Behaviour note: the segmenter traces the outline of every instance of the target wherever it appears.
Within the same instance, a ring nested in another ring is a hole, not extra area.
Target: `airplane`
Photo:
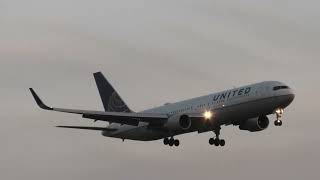
[[[179,146],[180,142],[175,136],[193,132],[203,133],[212,131],[216,136],[209,139],[209,144],[222,147],[226,144],[225,140],[220,138],[220,134],[221,126],[226,126],[231,125],[238,126],[240,130],[255,132],[263,131],[269,127],[269,120],[268,115],[275,114],[277,119],[273,122],[275,126],[282,126],[282,117],[285,109],[293,102],[295,95],[292,89],[284,83],[276,81],[266,81],[220,92],[179,102],[175,103],[166,103],[165,105],[139,112],[132,111],[123,100],[101,72],[97,72],[93,74],[105,111],[80,110],[56,108],[47,106],[43,102],[32,88],[29,89],[38,106],[43,109],[53,111],[76,114],[82,115],[83,118],[99,121],[109,122],[107,127],[66,126],[57,126],[55,127],[64,128],[101,131],[103,136],[125,140],[148,141],[153,141],[163,139],[164,145],[173,146]]]

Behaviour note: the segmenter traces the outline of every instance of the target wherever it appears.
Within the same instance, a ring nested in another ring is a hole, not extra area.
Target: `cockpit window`
[[[289,89],[289,87],[287,86],[277,86],[272,89],[275,91],[283,89]]]

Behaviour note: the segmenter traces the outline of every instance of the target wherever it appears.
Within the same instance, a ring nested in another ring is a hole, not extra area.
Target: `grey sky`
[[[1,117],[0,136],[0,179],[46,179],[50,180],[61,179],[164,179],[259,179],[263,180],[276,179],[318,179],[320,140],[318,114],[320,51],[320,21],[319,1],[277,0],[240,0],[234,1],[184,0],[104,0],[57,0],[53,1],[43,0],[0,0],[0,100]],[[179,137],[182,143],[180,148],[170,148],[163,146],[161,141],[147,143],[128,141],[124,143],[116,139],[103,138],[98,132],[75,131],[56,129],[54,125],[106,125],[84,120],[79,116],[40,111],[35,105],[27,89],[33,86],[48,104],[63,107],[101,110],[102,106],[92,76],[94,71],[101,71],[107,76],[127,102],[136,111],[159,105],[205,94],[224,89],[265,80],[279,80],[287,83],[295,89],[297,96],[295,101],[286,112],[284,119],[285,126],[278,128],[272,126],[262,133],[247,133],[230,126],[223,129],[222,135],[227,141],[227,146],[223,149],[208,146],[207,142],[212,133],[186,135]]]

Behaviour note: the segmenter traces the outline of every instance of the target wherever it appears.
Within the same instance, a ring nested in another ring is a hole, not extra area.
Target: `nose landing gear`
[[[282,120],[281,119],[283,115],[284,111],[284,109],[280,108],[275,111],[276,115],[276,119],[277,118],[275,122],[274,121],[275,126],[282,126]]]
[[[282,121],[281,120],[277,120],[274,122],[275,126],[282,126]]]

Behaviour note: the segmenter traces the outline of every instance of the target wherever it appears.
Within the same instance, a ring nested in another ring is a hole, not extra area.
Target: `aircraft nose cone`
[[[284,108],[285,108],[291,104],[295,98],[295,94],[291,93],[293,94],[289,94],[285,96],[284,97],[282,100],[281,106]]]
[[[284,109],[285,108],[289,106],[293,101],[295,97],[295,94],[291,93],[290,94],[284,95],[278,98],[277,97],[278,106]]]
[[[295,98],[295,94],[291,94],[289,95],[288,95],[287,99],[288,97],[288,104],[291,104]]]

